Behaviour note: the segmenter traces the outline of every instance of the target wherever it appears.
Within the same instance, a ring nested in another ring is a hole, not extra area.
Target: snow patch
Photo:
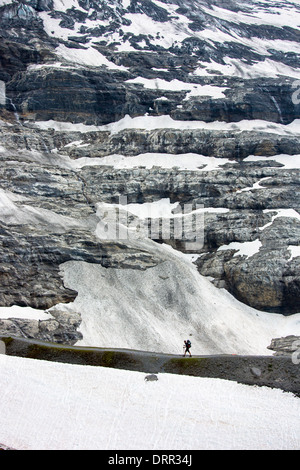
[[[74,160],[70,160],[71,167],[78,169],[87,166],[112,166],[117,169],[134,168],[144,167],[150,169],[154,167],[167,168],[175,168],[179,170],[186,170],[202,172],[203,171],[212,171],[217,169],[228,163],[232,163],[233,162],[225,158],[209,157],[193,153],[183,154],[146,153],[131,157],[120,155],[110,155],[102,158],[94,157],[84,157]],[[74,142],[67,145],[66,147],[73,146],[71,145],[83,146],[80,140],[76,143]]]
[[[126,205],[122,205],[121,208],[130,212],[138,217],[143,218],[147,218],[148,216],[152,218],[168,217],[169,218],[174,217],[174,211],[179,205],[179,203],[171,203],[169,198],[165,198],[160,200],[148,203],[139,204],[131,203]]]
[[[300,446],[300,402],[293,394],[265,387],[253,387],[225,380],[164,374],[159,374],[156,382],[146,382],[144,373],[106,368],[66,364],[0,355],[0,412],[1,416],[0,441],[17,450],[174,450],[212,449],[248,450],[297,450]],[[188,389],[188,400],[183,395]]]
[[[52,129],[53,129],[59,132],[79,132],[84,133],[97,131],[101,130],[99,126],[91,125],[87,125],[80,123],[65,122],[59,121],[50,120],[46,121],[35,121],[34,126],[39,128],[43,130]]]
[[[147,130],[166,129],[195,130],[199,129],[215,131],[237,131],[235,132],[251,131],[273,133],[283,135],[300,134],[300,119],[296,119],[291,123],[286,125],[260,120],[244,120],[233,123],[229,123],[221,121],[208,122],[200,121],[182,121],[172,119],[169,115],[155,116],[138,116],[133,118],[126,114],[123,118],[118,121],[101,126],[87,125],[79,123],[75,124],[70,122],[61,122],[52,120],[44,121],[36,121],[34,124],[37,128],[46,129],[52,128],[58,131],[83,132],[81,133],[97,131],[109,132],[115,134],[127,129],[143,129]]]
[[[130,213],[141,219],[145,219],[149,218],[153,219],[158,218],[173,218],[189,216],[192,212],[182,210],[179,202],[171,203],[170,198],[164,198],[153,202],[121,204],[113,204],[100,202],[96,205],[102,210],[119,209]],[[207,213],[226,213],[230,210],[226,208],[206,208],[201,206],[193,210],[192,214]]]
[[[185,39],[191,36],[191,32],[188,27],[190,21],[185,16],[176,13],[172,19],[172,21],[164,22],[155,21],[148,16],[138,13],[125,13],[124,18],[130,21],[131,25],[122,25],[122,29],[125,34],[129,33],[135,36],[144,35],[150,36],[151,44],[168,49],[177,43],[181,42]],[[176,9],[175,5],[168,4],[168,10],[171,14],[171,9]]]
[[[260,227],[260,230],[264,230],[270,226],[271,226],[275,219],[279,217],[283,217],[294,218],[300,220],[300,214],[294,209],[266,209],[262,212],[267,213],[275,213],[275,214],[272,218],[271,222],[270,222],[266,224],[262,227]]]
[[[77,10],[79,10],[86,13],[86,10],[85,10],[79,5],[78,0],[53,0],[54,4],[54,10],[65,12],[69,9],[74,8]]]
[[[281,155],[270,156],[272,157],[256,156],[249,156],[244,159],[245,162],[250,161],[248,162],[254,161],[252,162],[263,161],[274,161],[279,163],[286,169],[300,169],[300,155],[295,155],[279,154]]]
[[[56,48],[56,52],[58,56],[67,61],[83,65],[92,66],[96,67],[105,66],[110,69],[127,70],[126,67],[116,65],[110,61],[103,55],[98,51],[95,48],[91,47],[84,49],[72,49],[65,46],[61,44]]]
[[[24,319],[37,320],[39,321],[44,320],[48,320],[51,318],[53,318],[52,315],[48,313],[43,310],[36,309],[29,307],[24,307],[15,305],[10,307],[0,307],[0,319],[9,319],[13,318]]]
[[[255,241],[247,242],[232,242],[229,244],[220,246],[217,251],[233,250],[237,250],[237,251],[234,255],[234,257],[239,256],[245,256],[249,258],[253,256],[257,253],[258,253],[260,248],[263,244],[258,240],[253,240]]]
[[[271,177],[267,177],[263,178],[257,182],[252,185],[254,186],[250,187],[244,188],[240,190],[237,190],[236,193],[248,192],[257,189],[261,189],[266,188],[260,184],[264,181],[271,179]]]
[[[210,63],[202,62],[200,67],[197,68],[193,73],[193,75],[203,76],[214,75],[215,72],[220,73],[226,76],[232,76],[244,78],[250,78],[269,77],[275,78],[279,76],[286,76],[298,79],[300,78],[300,70],[268,58],[266,58],[262,61],[256,62],[252,64],[249,64],[242,60],[228,57],[224,57],[223,60],[225,65],[216,62],[212,60]],[[213,36],[208,30],[208,35]],[[221,42],[225,41],[223,37],[220,41]]]
[[[199,84],[183,82],[176,79],[169,81],[164,80],[159,78],[152,79],[148,79],[141,77],[136,77],[138,78],[127,80],[126,83],[140,84],[149,89],[165,90],[172,91],[179,91],[177,92],[186,91],[187,95],[184,99],[187,100],[192,97],[199,96],[210,96],[215,99],[221,98],[225,98],[224,91],[228,88],[208,85],[199,85]]]
[[[288,26],[298,28],[300,23],[300,13],[291,5],[286,4],[283,8],[275,3],[272,6],[271,1],[268,5],[268,11],[266,8],[262,9],[261,8],[257,9],[252,8],[251,13],[244,13],[240,11],[236,12],[213,5],[212,8],[207,8],[202,5],[202,10],[208,14],[220,19],[226,20],[237,24],[244,23],[242,24],[267,25],[283,27]]]
[[[77,229],[82,227],[84,223],[77,219],[67,216],[62,215],[50,210],[23,204],[26,202],[26,198],[17,195],[11,192],[0,189],[0,220],[9,225],[19,225],[23,224],[42,225],[48,228],[49,232],[58,230],[64,232],[66,228],[70,229],[72,228]]]
[[[169,115],[157,116],[139,116],[133,118],[127,115],[119,121],[104,125],[99,127],[99,130],[108,131],[114,134],[126,129],[141,129],[152,130],[164,128],[187,130],[199,129],[212,130],[236,131],[240,132],[245,131],[254,131],[274,133],[282,135],[293,132],[298,134],[300,131],[300,119],[295,120],[290,124],[286,125],[260,120],[245,120],[235,123],[228,123],[219,121],[209,122],[209,123],[202,121],[181,121],[172,119]]]
[[[288,248],[291,253],[291,257],[289,258],[289,262],[290,261],[295,258],[298,257],[300,257],[300,246],[291,245],[290,244]]]

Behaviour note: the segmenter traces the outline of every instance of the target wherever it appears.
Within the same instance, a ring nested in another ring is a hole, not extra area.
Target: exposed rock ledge
[[[286,337],[277,338],[273,339],[268,349],[276,351],[274,355],[277,356],[288,356],[295,355],[295,360],[300,362],[300,337],[298,336],[290,335]]]
[[[89,348],[50,344],[18,338],[4,337],[0,336],[0,340],[6,343],[6,353],[13,356],[26,357],[33,359],[84,365],[107,367],[119,369],[132,370],[154,374],[165,373],[203,377],[218,378],[226,380],[230,380],[249,385],[266,386],[283,390],[300,396],[300,387],[299,366],[295,364],[287,357],[222,355],[189,357],[185,358],[175,355],[119,349]]]

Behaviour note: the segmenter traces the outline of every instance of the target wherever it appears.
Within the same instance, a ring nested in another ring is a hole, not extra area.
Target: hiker
[[[184,346],[183,346],[185,349],[184,356],[184,358],[187,352],[188,352],[191,358],[191,354],[190,350],[191,346],[191,342],[188,338],[188,340],[184,341]]]

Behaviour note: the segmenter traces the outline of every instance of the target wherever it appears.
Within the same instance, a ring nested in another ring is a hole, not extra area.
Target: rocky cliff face
[[[168,258],[146,243],[147,238],[169,245],[184,253],[194,254],[198,271],[218,287],[225,288],[240,301],[259,310],[287,315],[300,312],[300,218],[299,213],[300,111],[299,34],[300,8],[296,1],[283,2],[279,6],[268,0],[238,2],[206,0],[111,0],[103,1],[81,0],[0,0],[0,160],[0,224],[0,304],[7,307],[17,305],[45,309],[75,300],[78,290],[65,287],[60,266],[69,261],[80,261],[120,269],[146,270],[164,262]],[[108,230],[122,196],[128,206],[118,206],[135,229],[132,237],[109,236]],[[69,331],[63,321],[55,319],[55,324],[33,329],[31,335],[48,340],[51,329],[55,341],[77,341],[73,326],[67,340],[60,332]],[[201,243],[191,246],[197,233],[192,218],[201,212]],[[170,231],[157,230],[155,236],[148,235],[159,219],[168,220]],[[170,205],[157,216],[153,208],[162,200]],[[9,327],[19,331],[20,321],[9,326],[3,319],[1,333]],[[147,235],[138,235],[137,226],[147,227]],[[179,219],[184,228],[176,237],[176,223]],[[187,206],[191,215],[181,214]]]

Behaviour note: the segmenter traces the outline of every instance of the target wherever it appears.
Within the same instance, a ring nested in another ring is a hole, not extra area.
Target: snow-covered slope
[[[46,311],[24,307],[0,307],[0,318],[8,319],[54,320],[58,312],[62,315],[79,315],[81,322],[79,330],[83,338],[75,343],[79,346],[86,346],[133,349],[178,354],[182,353],[183,339],[189,337],[192,341],[192,351],[194,355],[219,354],[267,355],[274,353],[268,348],[273,338],[291,335],[300,336],[300,314],[285,316],[256,310],[238,301],[224,289],[217,288],[206,278],[200,275],[192,262],[198,255],[182,255],[167,245],[158,245],[151,240],[138,240],[130,242],[129,246],[146,250],[161,260],[159,264],[145,270],[109,268],[105,268],[98,264],[76,261],[71,261],[60,265],[65,287],[76,290],[78,294],[74,302],[58,304]],[[245,256],[253,256],[259,247],[249,247],[246,243],[239,246]],[[137,205],[139,212],[141,207]]]
[[[57,1],[53,2],[57,15],[44,11],[39,14],[46,32],[52,37],[65,40],[71,39],[84,44],[84,50],[70,49],[59,47],[57,52],[63,60],[85,64],[89,61],[90,65],[100,65],[99,59],[101,54],[95,49],[99,44],[99,35],[107,48],[111,48],[120,53],[140,51],[162,51],[171,50],[175,53],[188,48],[191,54],[198,57],[198,67],[196,74],[211,76],[218,73],[244,77],[274,76],[283,75],[300,78],[297,66],[292,66],[292,57],[282,61],[282,53],[296,54],[300,51],[297,32],[300,22],[300,10],[298,1],[273,2],[269,0],[258,2],[249,0],[241,2],[221,2],[194,0],[190,1],[176,0],[131,1],[111,0],[106,2],[64,1]],[[109,66],[104,57],[102,63]]]
[[[21,450],[134,450],[219,450],[298,450],[300,445],[299,399],[292,395],[275,389],[251,387],[223,380],[160,374],[157,382],[147,382],[143,373],[109,369],[105,368],[54,363],[0,355],[0,413],[1,417],[0,442],[6,446]]]
[[[104,268],[98,265],[81,262],[69,262],[62,266],[65,286],[79,291],[75,301],[67,307],[79,312],[83,320],[80,328],[83,338],[77,345],[109,347],[116,347],[181,354],[183,339],[190,336],[193,354],[213,354],[224,353],[233,354],[268,355],[273,353],[267,349],[274,337],[300,334],[300,314],[287,317],[280,315],[260,312],[245,305],[238,301],[224,289],[219,289],[212,285],[210,281],[199,274],[187,255],[181,255],[167,246],[158,246],[150,240],[138,242],[166,260],[156,266],[143,271],[128,269]],[[66,305],[54,306],[64,310]]]

